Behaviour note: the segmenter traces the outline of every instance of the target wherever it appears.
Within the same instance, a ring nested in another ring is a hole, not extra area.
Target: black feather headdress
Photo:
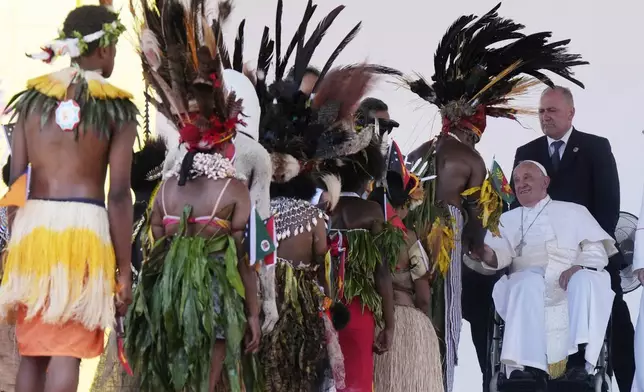
[[[336,7],[320,21],[309,37],[305,39],[307,28],[317,7],[309,0],[298,28],[283,55],[281,37],[282,0],[277,5],[274,48],[275,68],[275,81],[263,91],[259,91],[262,114],[260,125],[260,141],[269,152],[273,160],[274,181],[284,183],[299,175],[318,172],[319,165],[325,160],[349,156],[362,151],[372,143],[374,126],[356,127],[353,116],[358,103],[371,83],[375,74],[401,75],[397,70],[376,65],[360,64],[331,69],[337,57],[359,32],[362,23],[357,23],[342,40],[325,63],[310,96],[300,91],[300,85],[315,51],[323,38],[345,6]],[[293,52],[295,52],[294,64],[286,76],[286,69]]]
[[[511,106],[511,100],[524,93],[530,88],[542,82],[552,87],[553,83],[542,71],[549,71],[583,88],[583,84],[572,76],[571,67],[589,63],[581,60],[581,55],[567,53],[568,40],[548,42],[551,32],[541,32],[527,35],[521,32],[525,26],[497,16],[500,4],[478,19],[473,15],[462,16],[453,23],[442,38],[434,57],[434,74],[431,84],[423,78],[406,80],[408,87],[421,98],[439,107],[443,118],[443,132],[455,128],[472,131],[478,139],[484,130],[487,116],[516,119],[516,115],[531,112]]]

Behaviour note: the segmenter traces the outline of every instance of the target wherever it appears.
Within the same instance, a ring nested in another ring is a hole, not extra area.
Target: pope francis
[[[552,200],[547,193],[549,178],[543,166],[533,161],[523,161],[514,169],[513,176],[517,197],[522,207],[504,213],[501,218],[500,238],[488,233],[483,253],[471,257],[482,262],[484,268],[498,270],[509,267],[509,274],[501,278],[494,287],[493,298],[496,309],[505,322],[501,360],[511,378],[543,378],[547,372],[551,379],[565,375],[570,379],[587,379],[597,363],[611,311],[614,294],[611,289],[609,275],[604,269],[610,256],[617,252],[612,238],[604,231],[585,207],[577,204]],[[585,346],[585,366],[577,367],[566,366],[568,356],[577,352],[580,345]]]

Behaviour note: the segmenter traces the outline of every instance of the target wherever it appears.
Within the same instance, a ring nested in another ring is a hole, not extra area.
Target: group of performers
[[[569,68],[585,63],[566,50],[567,41],[549,42],[550,33],[523,34],[523,26],[498,15],[498,6],[481,17],[462,16],[450,27],[437,48],[431,82],[381,65],[360,63],[333,67],[337,57],[359,32],[360,22],[348,33],[318,72],[310,65],[314,52],[344,6],[333,9],[314,29],[309,24],[317,6],[309,1],[298,30],[289,41],[282,40],[282,0],[278,0],[275,31],[265,28],[255,65],[243,60],[245,21],[240,24],[233,51],[228,51],[222,31],[231,13],[231,2],[143,0],[132,6],[148,102],[165,118],[179,144],[146,134],[143,147],[133,155],[138,113],[130,94],[106,81],[114,68],[115,44],[125,29],[114,12],[104,6],[82,6],[69,13],[59,38],[31,57],[49,62],[63,54],[73,58],[70,67],[33,79],[8,105],[18,118],[12,139],[11,183],[30,168],[29,198],[19,209],[9,208],[10,233],[0,289],[0,320],[14,320],[21,359],[16,391],[76,391],[80,359],[103,355],[92,389],[160,391],[322,391],[452,391],[461,323],[461,256],[465,251],[480,262],[494,264],[484,241],[487,231],[498,235],[503,189],[496,187],[475,147],[485,130],[487,116],[515,119],[529,110],[514,107],[512,100],[540,84],[553,85],[545,70],[576,83]],[[385,103],[365,96],[376,79],[394,78],[440,110],[443,122],[440,134],[404,157],[389,133],[400,124],[390,119]],[[133,375],[111,365],[115,356],[132,367]],[[126,328],[114,331],[104,353],[104,331],[118,324]],[[109,165],[109,192],[103,191]]]

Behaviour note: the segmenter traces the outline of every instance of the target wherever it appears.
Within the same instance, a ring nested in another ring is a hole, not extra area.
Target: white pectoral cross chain
[[[515,248],[515,250],[517,257],[521,257],[522,255],[523,248],[527,245],[525,241],[525,237],[530,229],[536,221],[540,215],[545,209],[551,201],[550,199],[538,213],[535,218],[525,231],[525,233],[523,229],[524,225],[524,207],[521,207],[521,224],[520,228],[521,232],[521,238],[519,244]]]

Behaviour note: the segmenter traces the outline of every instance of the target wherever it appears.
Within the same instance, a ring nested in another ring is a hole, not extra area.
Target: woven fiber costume
[[[170,238],[155,238],[154,246],[145,252],[145,261],[127,320],[126,347],[134,369],[141,374],[141,391],[203,391],[208,389],[211,365],[211,352],[216,339],[226,339],[226,352],[223,366],[231,391],[241,391],[244,385],[240,378],[241,346],[246,320],[244,309],[245,292],[237,266],[238,256],[229,221],[215,217],[221,199],[230,183],[238,176],[230,160],[234,154],[232,139],[241,120],[242,102],[232,93],[226,94],[223,84],[222,68],[213,27],[205,21],[203,2],[142,2],[143,26],[140,32],[142,62],[146,79],[161,101],[151,98],[161,113],[172,121],[188,151],[166,174],[157,195],[162,212],[164,227],[178,227],[178,231]],[[186,205],[181,216],[169,216],[166,206],[166,188],[184,186],[189,181],[203,177],[223,183],[211,216],[192,217],[192,206]],[[211,227],[216,232],[210,238],[188,229],[195,224]]]
[[[451,25],[438,46],[434,60],[435,72],[431,85],[424,79],[407,79],[408,87],[421,98],[437,106],[443,119],[442,132],[435,140],[426,143],[410,155],[415,155],[412,163],[422,176],[440,175],[437,171],[436,160],[440,153],[441,138],[456,137],[450,132],[456,129],[464,132],[478,141],[485,129],[487,116],[516,119],[518,115],[536,113],[532,110],[517,107],[512,101],[542,82],[551,86],[553,82],[542,72],[547,70],[583,87],[581,83],[572,77],[570,67],[584,64],[579,55],[567,53],[566,46],[570,41],[547,42],[552,33],[542,32],[526,35],[521,32],[524,26],[498,16],[500,4],[479,19],[474,15],[462,16]],[[433,286],[435,300],[444,301],[433,305],[435,324],[446,341],[445,374],[446,391],[451,392],[461,323],[460,299],[461,295],[461,233],[464,218],[458,206],[446,205],[436,198],[435,187],[436,181],[429,181],[425,187],[425,203],[408,217],[408,225],[415,228],[425,240],[424,244],[433,261],[433,268],[441,271],[438,281]],[[485,228],[498,233],[498,222],[501,212],[501,199],[493,190],[489,178],[479,186],[464,191],[463,196],[467,198],[466,203],[477,203],[481,216],[468,218],[479,219]]]
[[[416,291],[417,285],[425,285],[429,299],[429,288],[430,272],[429,259],[421,243],[412,232],[405,229],[406,243],[401,252],[399,263],[393,274],[393,284],[395,303],[395,328],[393,344],[390,350],[382,355],[374,355],[374,375],[375,391],[422,391],[443,392],[443,385],[440,347],[437,336],[431,321],[426,314],[426,309],[419,309],[416,304],[423,303],[418,297],[421,293]],[[369,199],[379,202],[386,211],[386,217],[391,220],[395,219],[397,210],[413,210],[421,204],[424,196],[421,180],[406,169],[402,155],[394,141],[389,150],[388,170],[385,175],[384,186],[376,188],[371,192]]]
[[[104,336],[103,329],[114,326],[115,308],[114,303],[116,262],[104,200],[84,199],[35,199],[31,198],[19,209],[13,222],[0,291],[0,321],[17,320],[16,332],[20,354],[24,356],[63,356],[81,358],[90,358],[100,355],[103,350]],[[98,6],[87,6],[76,9],[71,13],[90,11],[108,21],[99,31],[61,33],[59,38],[42,47],[43,52],[29,56],[50,63],[56,56],[69,55],[72,59],[72,65],[61,70],[29,80],[26,89],[12,98],[8,107],[23,123],[32,122],[34,116],[38,114],[42,132],[73,132],[77,141],[93,131],[100,140],[109,140],[113,133],[136,122],[137,110],[129,93],[112,85],[97,71],[88,71],[80,67],[81,58],[92,55],[94,50],[109,48],[115,45],[124,28],[117,15]]]

